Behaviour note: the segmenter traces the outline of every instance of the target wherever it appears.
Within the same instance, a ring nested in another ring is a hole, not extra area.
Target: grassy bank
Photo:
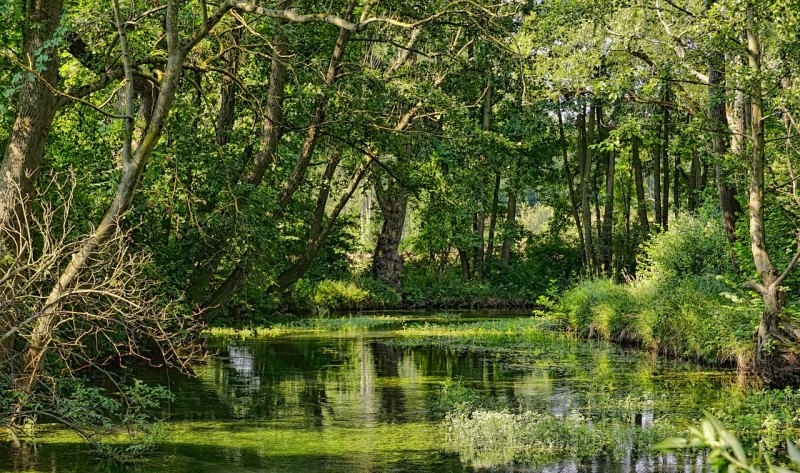
[[[749,365],[754,355],[753,339],[761,310],[760,298],[743,290],[742,268],[734,267],[731,251],[718,218],[704,218],[683,215],[671,223],[669,231],[654,235],[646,246],[640,259],[637,277],[624,283],[599,278],[583,280],[565,292],[553,308],[554,315],[571,331],[583,336],[632,344],[667,355],[714,364],[733,364],[744,367]]]

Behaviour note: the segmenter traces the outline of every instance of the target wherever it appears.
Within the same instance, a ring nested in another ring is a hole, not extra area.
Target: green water
[[[177,399],[167,408],[169,439],[139,464],[123,466],[98,461],[80,442],[61,432],[45,433],[39,445],[16,449],[0,443],[0,471],[97,472],[451,472],[474,471],[448,444],[441,421],[430,411],[445,382],[452,379],[515,408],[540,410],[559,415],[577,410],[589,417],[610,409],[628,423],[645,426],[665,416],[696,418],[702,407],[724,402],[734,389],[735,373],[662,360],[645,353],[596,342],[576,341],[501,353],[439,346],[404,348],[394,343],[399,326],[302,334],[263,339],[214,338],[209,343],[218,353],[196,369],[194,378],[158,370],[140,373],[144,380],[169,384]],[[615,460],[601,456],[579,462],[568,459],[546,465],[499,467],[493,471],[579,472],[694,471],[699,458],[687,460],[631,450]]]

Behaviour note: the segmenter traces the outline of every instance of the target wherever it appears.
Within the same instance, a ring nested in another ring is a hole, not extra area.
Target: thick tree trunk
[[[236,75],[239,63],[239,42],[241,41],[242,29],[235,29],[228,35],[230,44],[226,46],[228,49],[223,55],[227,70],[230,75],[223,75],[221,79],[219,103],[217,117],[215,124],[216,144],[221,147],[228,143],[230,135],[234,125],[236,97],[238,90],[236,81],[231,77]]]
[[[254,185],[260,184],[268,167],[276,161],[278,146],[283,129],[283,124],[285,89],[287,70],[286,64],[290,53],[288,41],[284,29],[287,22],[283,20],[277,20],[272,40],[273,53],[267,93],[267,104],[261,132],[261,151],[255,156],[250,170],[245,179],[247,183]],[[279,8],[286,9],[291,8],[291,0],[281,0],[278,4]]]
[[[640,138],[634,135],[631,140],[632,166],[633,168],[635,191],[636,189],[638,218],[643,237],[649,234],[650,230],[649,225],[647,207],[647,203],[645,195],[644,182],[641,158],[640,155]]]
[[[785,316],[784,310],[785,300],[781,288],[781,284],[797,262],[800,252],[796,253],[786,270],[779,276],[768,254],[764,221],[765,157],[764,116],[761,77],[761,46],[755,22],[755,9],[752,2],[748,4],[746,32],[748,57],[748,65],[754,73],[750,86],[750,122],[751,156],[749,198],[749,223],[751,250],[755,267],[762,283],[749,285],[762,295],[764,307],[756,337],[756,354],[755,367],[759,375],[770,385],[779,386],[795,384],[800,382],[800,356],[797,352],[797,347],[800,342],[800,331]]]
[[[25,79],[18,96],[16,114],[10,133],[0,169],[0,228],[15,228],[17,211],[24,211],[20,206],[26,206],[35,189],[36,182],[43,159],[47,137],[57,108],[56,97],[47,85],[57,87],[60,52],[46,48],[46,43],[52,39],[60,22],[62,6],[62,0],[41,1],[37,0],[26,0],[25,5],[25,21],[23,35],[23,61],[35,62],[38,54],[47,54],[50,59],[46,62],[40,78],[27,79],[29,73],[25,73]]]
[[[510,266],[511,253],[514,242],[513,236],[511,233],[516,224],[516,205],[517,199],[516,190],[509,188],[508,193],[508,203],[505,227],[504,237],[501,250],[501,271],[506,274]]]
[[[376,246],[372,263],[372,272],[375,279],[385,283],[394,289],[398,294],[402,294],[401,282],[403,267],[403,260],[399,250],[402,237],[408,202],[408,196],[406,190],[389,188],[388,192],[377,185],[375,185],[377,200],[383,216],[383,225]]]

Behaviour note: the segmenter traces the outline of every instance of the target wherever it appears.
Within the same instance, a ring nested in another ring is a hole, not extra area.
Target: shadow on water
[[[698,415],[701,406],[722,402],[732,389],[736,374],[723,371],[702,371],[693,366],[658,360],[644,353],[595,342],[574,342],[541,350],[530,349],[512,353],[474,352],[437,347],[403,348],[393,345],[388,331],[350,331],[261,339],[213,339],[218,354],[196,369],[196,378],[157,371],[139,373],[145,381],[169,384],[177,400],[166,408],[170,434],[167,444],[137,465],[121,466],[97,461],[81,443],[63,440],[63,434],[46,435],[39,445],[15,450],[0,443],[0,471],[101,472],[224,472],[275,471],[367,472],[380,471],[439,472],[475,471],[448,448],[441,421],[430,416],[431,404],[446,380],[456,380],[506,405],[563,415],[577,409],[591,418],[612,403],[625,421],[645,427],[662,416],[675,414]],[[620,459],[595,458],[583,463],[574,461],[536,466],[496,466],[490,471],[571,472],[597,472],[702,471],[702,459],[652,455],[629,451]],[[625,409],[625,401],[633,399],[644,409]]]

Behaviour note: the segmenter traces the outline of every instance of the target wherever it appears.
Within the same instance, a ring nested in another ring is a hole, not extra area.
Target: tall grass
[[[670,355],[717,364],[732,363],[747,366],[753,355],[752,337],[757,325],[760,311],[759,302],[728,281],[735,278],[722,228],[717,221],[683,215],[673,223],[669,231],[655,236],[647,246],[640,265],[641,269],[638,279],[620,285],[608,279],[591,279],[582,281],[564,294],[555,308],[571,330],[584,336],[637,344]]]

